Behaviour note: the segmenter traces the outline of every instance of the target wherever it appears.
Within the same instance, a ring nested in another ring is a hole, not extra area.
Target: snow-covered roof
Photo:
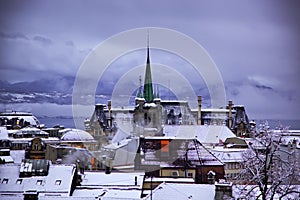
[[[21,163],[22,161],[25,157],[25,150],[12,150],[11,149],[10,154],[14,161],[14,163]]]
[[[261,197],[261,193],[258,186],[256,185],[233,185],[232,190],[232,194],[235,199],[239,198],[242,199],[256,199],[260,196]],[[273,198],[274,200],[287,199],[299,199],[299,195],[300,189],[299,185],[290,185],[289,187],[293,188],[293,191],[298,191],[287,194],[284,198],[280,198],[279,192],[274,195]],[[277,191],[285,191],[280,189],[280,187],[284,188],[288,186],[283,184],[282,184],[278,187]],[[269,192],[267,195],[266,199],[269,199],[271,194],[273,194],[272,192]],[[267,186],[270,187],[270,185]],[[282,195],[286,193],[281,194]],[[261,199],[263,199],[262,198],[258,198]]]
[[[234,137],[235,137],[234,133],[226,126],[220,125],[180,125],[176,126],[172,125],[165,125],[163,134],[164,133],[166,137],[174,136],[177,138],[182,138],[191,139],[196,138],[202,143],[214,143],[216,144],[220,142],[220,140],[224,142],[227,138]]]
[[[212,165],[217,166],[223,166],[223,163],[209,151],[200,143],[196,140],[192,139],[180,138],[176,138],[171,140],[166,143],[167,148],[166,151],[171,152],[174,156],[176,153],[176,157],[174,157],[170,154],[171,159],[167,156],[163,156],[159,153],[157,148],[161,146],[161,142],[167,140],[167,138],[163,138],[163,139],[155,137],[144,137],[146,138],[140,141],[140,147],[142,158],[140,162],[142,166],[152,166],[160,168],[182,168],[184,164],[187,156],[189,161],[188,164],[187,162],[188,167],[194,168],[199,165],[210,166]]]
[[[0,154],[1,152],[0,156],[0,160],[5,161],[5,163],[13,163],[14,161],[12,157],[10,155],[10,149],[0,149]]]
[[[139,172],[127,173],[113,172],[110,174],[106,174],[103,172],[85,172],[82,178],[81,186],[78,186],[73,193],[72,197],[95,197],[93,198],[101,197],[101,199],[140,199],[141,196],[144,177],[144,173]]]
[[[283,136],[280,141],[281,143],[282,144],[284,145],[293,144],[291,143],[296,142],[296,144],[300,142],[300,137],[298,136]]]
[[[158,106],[154,103],[146,103],[142,106],[145,107],[156,107]]]
[[[8,136],[8,132],[6,128],[7,127],[0,127],[0,140],[8,140],[9,139]]]
[[[31,142],[33,138],[32,137],[30,138],[9,138],[9,140],[13,143],[27,143]],[[55,137],[49,137],[47,138],[41,138],[42,142],[46,143],[47,144],[55,144],[60,142],[59,138]]]
[[[111,158],[113,159],[113,161],[112,165],[115,169],[117,166],[120,170],[120,167],[125,167],[125,166],[129,167],[132,165],[134,165],[134,161],[136,154],[138,148],[139,142],[138,138],[131,138],[129,139],[125,139],[119,142],[110,144],[104,147],[103,148],[101,154]]]
[[[221,148],[216,147],[215,148],[211,148],[210,150],[218,159],[224,163],[235,162],[242,162],[243,160],[243,153],[248,149],[240,149],[234,148],[236,149],[227,148],[219,147]]]
[[[128,132],[124,131],[122,130],[124,129],[118,129],[112,140],[112,143],[116,143],[120,142],[125,139],[129,137],[130,135]]]
[[[94,141],[94,140],[93,136],[89,133],[85,131],[78,129],[64,129],[60,131],[63,133],[63,134],[61,138],[62,141]]]
[[[48,136],[49,134],[49,133],[35,127],[27,127],[23,128],[19,130],[18,130],[12,134],[20,135],[29,134],[33,136],[34,137],[40,136],[40,135],[44,136]]]
[[[86,197],[91,197],[94,199],[98,199],[100,197],[99,199],[107,200],[140,200],[141,192],[141,190],[139,189],[127,190],[119,189],[115,188],[117,189],[110,188],[112,189],[100,188],[102,189],[75,189],[72,195],[72,198],[78,197],[79,198],[84,199],[82,198],[86,199]]]
[[[179,100],[163,100],[160,102],[165,103],[183,103],[187,104],[188,102],[189,101]]]
[[[203,108],[202,107],[201,112],[210,112],[215,113],[213,112],[218,113],[227,113],[231,110],[228,109],[216,108]],[[235,110],[232,110],[232,112],[235,112]]]
[[[50,165],[49,172],[47,176],[35,176],[20,178],[19,176],[20,168],[20,164],[5,164],[0,166],[0,181],[1,179],[0,195],[6,195],[10,194],[10,195],[14,194],[16,195],[21,194],[25,191],[34,190],[38,191],[40,194],[38,195],[53,194],[65,196],[69,196],[71,191],[71,186],[75,170],[75,165]]]
[[[185,199],[202,199],[213,200],[215,196],[215,187],[214,185],[204,184],[186,184],[166,183],[162,183],[154,190],[152,192],[152,198],[150,193],[144,200],[148,200],[152,199],[159,200],[164,200]]]
[[[173,183],[171,182],[176,183],[195,183],[195,180],[192,178],[179,178],[175,177],[177,178],[165,177],[150,177],[145,179],[145,182],[164,182]]]
[[[24,119],[24,121],[26,121],[30,123],[30,125],[37,126],[40,124],[38,120],[35,116],[32,115],[32,113],[22,112],[9,112],[7,113],[0,113],[0,118],[5,118],[9,119],[9,120],[13,118]]]
[[[117,188],[115,187],[123,188],[121,187],[128,188],[141,188],[143,184],[144,174],[143,172],[134,172],[130,173],[114,172],[114,171],[109,174],[105,174],[104,172],[95,172],[89,171],[91,172],[85,172],[82,178],[81,186],[84,187],[103,187],[108,188],[112,187]],[[135,185],[135,177],[137,177],[137,185]]]

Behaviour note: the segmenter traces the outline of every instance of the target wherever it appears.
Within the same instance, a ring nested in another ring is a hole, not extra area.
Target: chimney
[[[111,100],[108,100],[108,128],[111,128]]]
[[[106,158],[105,163],[105,174],[110,174],[111,173],[111,169],[112,161],[110,158]]]
[[[232,100],[229,100],[228,103],[229,114],[228,115],[228,126],[230,130],[232,126],[232,109],[233,105]]]
[[[135,186],[137,186],[137,176],[135,176]]]
[[[200,125],[201,125],[201,112],[202,100],[202,96],[198,96],[198,109],[197,120],[197,124]]]
[[[220,200],[227,199],[231,197],[232,197],[232,182],[227,182],[224,180],[220,179],[220,181],[219,182],[215,184],[215,198],[213,199],[218,200]]]

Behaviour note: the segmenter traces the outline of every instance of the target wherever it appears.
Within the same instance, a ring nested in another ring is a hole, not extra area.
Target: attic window
[[[61,181],[63,180],[56,180],[55,183],[55,185],[61,185]]]
[[[2,184],[7,184],[8,182],[8,178],[5,178],[2,180]]]
[[[43,180],[37,180],[36,185],[42,185]]]
[[[22,180],[24,179],[17,179],[16,184],[22,184]]]

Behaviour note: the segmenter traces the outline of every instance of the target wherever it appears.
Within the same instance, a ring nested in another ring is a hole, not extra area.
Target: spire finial
[[[150,65],[150,61],[149,48],[149,29],[147,29],[147,65],[149,63]]]
[[[148,29],[147,40],[147,58],[146,67],[144,88],[144,97],[147,102],[152,102],[153,100],[153,90],[152,81],[151,72],[150,61],[149,44],[149,31]]]

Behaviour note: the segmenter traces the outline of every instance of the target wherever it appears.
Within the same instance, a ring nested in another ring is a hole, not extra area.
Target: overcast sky
[[[81,0],[65,1],[60,0],[30,1],[2,0],[0,4],[0,69],[1,91],[5,91],[5,97],[13,98],[7,93],[37,92],[42,93],[57,91],[65,95],[72,95],[72,85],[78,69],[91,50],[108,38],[123,31],[136,28],[149,27],[157,27],[173,29],[187,35],[203,46],[214,61],[221,73],[226,89],[226,100],[232,99],[235,104],[244,104],[250,118],[300,119],[300,92],[299,88],[300,62],[300,2],[296,0],[292,1],[279,0],[275,1],[248,0],[208,1],[178,1],[174,0],[154,1],[129,0],[125,1],[85,1]],[[6,99],[2,99],[0,108],[23,109],[43,115],[62,115],[71,113],[70,102],[59,96],[57,102],[44,98],[38,101],[34,98],[29,96],[24,104],[24,97],[17,105]],[[168,56],[173,60],[168,63],[164,63],[166,55],[159,51],[152,51],[151,56],[151,61],[164,64],[178,69],[183,66],[179,58]],[[125,69],[130,70],[131,65],[135,66],[145,63],[145,51],[130,55],[130,61],[123,58],[116,62],[120,65],[128,65]],[[108,89],[98,90],[107,93],[113,88],[115,81],[127,71],[117,70],[110,70],[112,82],[107,85]],[[192,83],[195,91],[200,95],[201,90],[199,85]],[[42,109],[41,100],[48,104],[48,109]],[[20,82],[27,87],[21,90],[16,89],[21,87]]]

